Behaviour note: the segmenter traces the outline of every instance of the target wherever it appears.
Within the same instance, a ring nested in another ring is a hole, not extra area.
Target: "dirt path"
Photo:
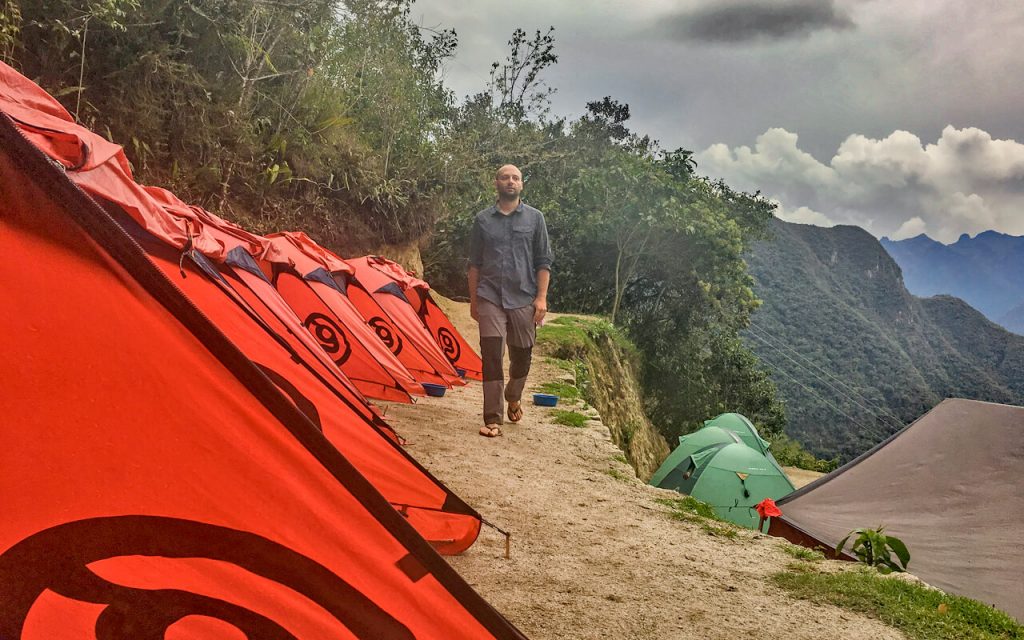
[[[476,382],[448,392],[444,398],[427,398],[414,405],[390,405],[386,418],[412,443],[408,450],[422,463],[491,522],[512,532],[511,559],[504,559],[504,538],[486,527],[477,543],[462,556],[450,558],[451,564],[495,607],[534,640],[564,638],[694,638],[879,639],[904,637],[881,623],[835,608],[790,599],[766,579],[795,560],[781,551],[782,541],[745,531],[732,540],[707,534],[698,525],[674,520],[656,499],[678,494],[648,486],[637,480],[599,420],[579,429],[553,424],[550,410],[528,405],[522,423],[505,427],[505,437],[489,439],[478,436],[481,384]],[[530,379],[530,388],[559,377],[562,372],[537,357]],[[447,309],[471,342],[474,328],[464,325],[464,309]]]

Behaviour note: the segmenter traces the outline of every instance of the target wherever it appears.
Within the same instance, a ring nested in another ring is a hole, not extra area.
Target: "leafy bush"
[[[851,537],[856,535],[852,545],[851,550],[861,562],[877,568],[879,572],[885,574],[893,572],[904,572],[910,560],[910,554],[905,544],[897,537],[884,535],[884,527],[880,526],[876,529],[862,528],[854,530],[839,542],[836,548],[836,553],[841,553]],[[896,561],[892,557],[895,553]]]
[[[783,433],[768,436],[772,453],[780,465],[794,467],[824,473],[828,473],[836,469],[839,464],[839,457],[827,460],[817,458],[803,447],[800,443]]]

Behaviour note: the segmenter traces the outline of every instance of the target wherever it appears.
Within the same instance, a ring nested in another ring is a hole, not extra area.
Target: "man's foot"
[[[479,435],[486,437],[498,437],[503,435],[499,426],[497,425],[486,425],[481,427],[479,431]]]
[[[517,401],[516,402],[510,401],[507,407],[507,416],[509,421],[513,423],[518,423],[521,419],[523,415],[523,410],[521,404],[521,402]]]

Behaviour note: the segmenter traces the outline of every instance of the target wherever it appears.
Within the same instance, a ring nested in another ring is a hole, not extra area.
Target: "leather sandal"
[[[503,435],[498,425],[486,425],[481,427],[479,431],[479,435],[492,438],[494,437],[498,437]]]
[[[515,403],[514,407],[512,402],[509,402],[507,409],[507,417],[510,422],[517,423],[522,419],[523,412],[521,401]]]

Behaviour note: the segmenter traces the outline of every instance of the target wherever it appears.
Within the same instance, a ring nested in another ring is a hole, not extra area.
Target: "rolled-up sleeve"
[[[546,270],[550,271],[554,258],[549,239],[546,224],[543,215],[538,212],[539,219],[534,237],[533,250],[533,266],[535,271],[540,270]]]
[[[469,242],[469,251],[468,253],[470,265],[478,268],[482,266],[483,262],[484,249],[483,234],[479,218],[477,216],[474,220],[471,230]]]

